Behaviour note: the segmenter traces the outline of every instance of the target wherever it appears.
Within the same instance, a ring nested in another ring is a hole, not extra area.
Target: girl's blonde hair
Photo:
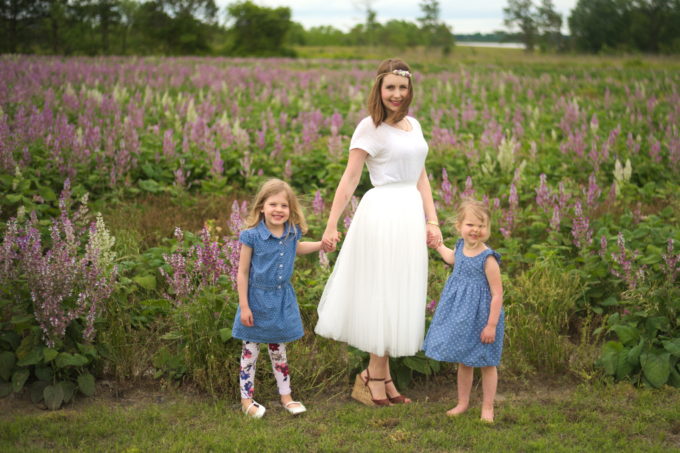
[[[284,191],[288,200],[290,213],[288,223],[292,227],[288,232],[295,232],[298,226],[303,234],[307,232],[308,228],[301,206],[295,194],[289,184],[282,180],[276,178],[272,178],[263,183],[258,192],[254,200],[246,220],[246,228],[252,228],[256,226],[264,219],[263,208],[267,199]]]
[[[379,66],[377,70],[377,75],[369,95],[367,108],[376,128],[388,117],[388,112],[383,104],[381,94],[382,83],[385,76],[389,74],[393,74],[393,71],[405,71],[410,74],[411,70],[408,64],[402,60],[397,58],[384,60]],[[401,121],[406,115],[413,98],[413,78],[411,74],[407,78],[409,82],[409,88],[408,93],[394,117],[395,122]]]
[[[466,214],[469,212],[479,219],[486,222],[486,235],[482,239],[482,241],[486,241],[490,237],[491,221],[491,213],[488,205],[478,200],[466,198],[467,199],[462,200],[458,207],[456,212],[455,225],[457,230],[459,231]]]

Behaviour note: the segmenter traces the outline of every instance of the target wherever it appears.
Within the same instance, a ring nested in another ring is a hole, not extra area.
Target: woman
[[[327,283],[318,308],[319,320],[315,330],[317,334],[345,342],[371,354],[368,367],[357,376],[352,396],[366,405],[387,405],[411,402],[398,392],[392,381],[389,368],[389,356],[410,356],[420,350],[423,342],[427,285],[427,246],[438,247],[442,241],[428,177],[424,165],[428,147],[418,121],[407,114],[413,95],[413,79],[409,66],[400,59],[387,59],[380,64],[368,101],[369,116],[361,121],[353,134],[347,165],[336,191],[322,241],[324,250],[333,250],[340,237],[336,225],[360,180],[365,163],[368,168],[373,188],[364,195],[357,209],[332,273]]]

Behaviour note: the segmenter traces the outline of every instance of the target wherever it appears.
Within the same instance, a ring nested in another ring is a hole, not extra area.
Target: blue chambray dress
[[[459,239],[456,244],[454,268],[446,283],[424,342],[425,355],[436,360],[460,363],[472,367],[498,366],[502,353],[504,330],[504,311],[502,310],[497,324],[495,341],[489,345],[481,342],[480,335],[488,320],[490,309],[491,293],[484,269],[485,262],[489,256],[493,256],[500,264],[500,254],[489,248],[473,257],[468,257],[463,254],[463,240]]]
[[[248,290],[248,302],[254,318],[254,326],[250,327],[244,326],[240,320],[240,307],[236,312],[231,336],[242,340],[260,343],[286,343],[301,338],[304,332],[296,297],[290,281],[293,270],[297,244],[301,236],[300,228],[292,228],[288,223],[281,238],[274,236],[262,220],[256,227],[241,231],[239,241],[253,249],[251,261]]]

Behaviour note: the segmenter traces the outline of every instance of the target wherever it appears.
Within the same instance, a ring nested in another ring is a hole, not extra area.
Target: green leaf
[[[2,398],[6,397],[12,393],[12,387],[11,383],[5,382],[0,382],[0,398]]]
[[[680,356],[680,338],[674,338],[673,340],[663,341],[662,342],[664,349],[670,353],[674,356]]]
[[[63,398],[64,403],[70,402],[74,396],[75,392],[77,388],[76,384],[70,381],[62,381],[57,384],[61,387],[64,395]]]
[[[95,346],[90,344],[88,344],[78,343],[77,346],[79,351],[83,354],[92,358],[98,358],[99,355]]]
[[[30,374],[30,370],[26,368],[22,368],[15,371],[12,376],[11,380],[12,384],[12,388],[15,393],[17,393],[21,391]]]
[[[611,327],[616,333],[620,341],[625,345],[633,343],[637,343],[640,335],[637,329],[631,326],[625,325],[616,325]]]
[[[93,376],[89,373],[85,373],[78,376],[78,387],[82,393],[86,395],[86,396],[90,396],[94,395],[95,391],[95,380]]]
[[[50,381],[54,378],[54,373],[53,369],[49,366],[36,366],[34,372],[37,378],[42,381]]]
[[[30,385],[30,393],[31,401],[35,404],[40,403],[44,398],[44,389],[51,383],[44,381],[37,381]]]
[[[43,397],[47,406],[50,410],[56,410],[60,408],[64,400],[63,388],[58,384],[54,385],[48,385],[43,391]]]
[[[627,353],[626,358],[629,364],[636,367],[640,364],[640,355],[642,351],[644,343],[642,340],[640,343],[634,347],[630,349]]]
[[[147,290],[155,290],[157,285],[156,278],[152,275],[145,275],[141,276],[136,276],[131,279],[141,287]]]
[[[232,329],[228,328],[223,328],[219,330],[220,337],[222,341],[223,342],[227,342],[228,340],[232,338]]]
[[[647,319],[645,323],[648,332],[652,335],[656,335],[656,331],[659,330],[666,331],[669,326],[669,321],[667,317],[661,316],[657,316],[655,317],[651,317]]]
[[[9,381],[16,362],[15,354],[7,350],[0,353],[0,378],[6,381]]]
[[[17,348],[15,352],[18,359],[21,359],[28,355],[35,347],[39,345],[39,341],[37,340],[35,335],[28,335],[22,339],[21,344]]]
[[[151,193],[156,193],[160,191],[161,190],[161,186],[155,180],[151,179],[146,179],[148,180],[141,180],[137,183],[141,189]]]
[[[640,357],[643,373],[646,378],[653,387],[659,388],[668,381],[670,373],[670,353],[663,353],[659,354],[654,352],[642,353]]]
[[[58,368],[64,368],[68,366],[73,366],[77,367],[79,366],[83,366],[88,363],[89,360],[85,357],[79,354],[72,354],[63,352],[58,354],[57,358],[55,363]]]
[[[46,348],[43,349],[43,358],[45,363],[48,363],[56,358],[59,353],[56,349],[46,347]]]
[[[17,366],[27,366],[34,365],[40,362],[43,358],[42,347],[39,346],[34,348],[26,355],[18,361]]]
[[[16,350],[19,346],[21,342],[21,338],[16,332],[12,331],[5,331],[0,334],[0,341],[5,342],[9,346],[10,350]]]
[[[410,356],[403,359],[403,363],[409,368],[422,374],[429,375],[431,371],[426,358],[419,357],[415,356]]]
[[[677,371],[676,367],[671,367],[668,383],[674,387],[679,388],[680,388],[680,372]]]

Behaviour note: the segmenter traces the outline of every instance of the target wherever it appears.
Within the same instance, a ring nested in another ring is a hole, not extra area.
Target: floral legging
[[[256,364],[260,348],[260,343],[244,341],[242,351],[240,363],[240,388],[241,398],[247,399],[253,397],[254,393],[254,380],[256,368]],[[287,360],[285,343],[268,343],[268,350],[271,361],[274,374],[280,395],[286,395],[291,393],[289,371]]]

